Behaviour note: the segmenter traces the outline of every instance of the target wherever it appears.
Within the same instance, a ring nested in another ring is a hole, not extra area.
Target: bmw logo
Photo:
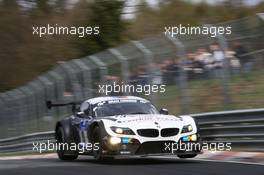
[[[158,122],[154,122],[154,124],[158,127],[156,128],[160,128],[160,126]]]

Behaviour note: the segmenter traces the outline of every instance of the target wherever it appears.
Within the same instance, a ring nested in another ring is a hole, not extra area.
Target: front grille
[[[137,130],[137,131],[140,136],[147,137],[158,137],[159,135],[159,131],[156,129],[141,129]]]
[[[164,137],[169,137],[177,135],[179,132],[179,128],[164,128],[166,129],[162,129],[161,132],[161,136]]]
[[[171,144],[176,142],[168,141],[153,141],[151,142],[147,142],[143,143],[140,147],[136,152],[136,154],[154,154],[167,153],[171,153],[171,150],[166,147],[166,145],[173,145]]]

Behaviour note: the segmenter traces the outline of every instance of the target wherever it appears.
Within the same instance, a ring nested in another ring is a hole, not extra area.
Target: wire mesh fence
[[[35,132],[53,130],[56,121],[71,114],[71,108],[64,107],[48,110],[46,106],[46,101],[64,102],[79,101],[106,94],[99,93],[99,85],[115,83],[119,84],[144,85],[148,84],[153,85],[166,85],[166,91],[162,93],[153,93],[147,94],[127,92],[123,93],[112,93],[108,95],[136,95],[145,97],[158,107],[167,107],[172,114],[183,114],[225,110],[263,107],[264,101],[264,78],[263,74],[264,60],[264,23],[262,15],[258,15],[215,25],[232,27],[232,34],[223,36],[211,37],[204,35],[188,35],[171,38],[163,34],[138,41],[132,41],[124,45],[82,58],[60,63],[50,71],[25,85],[16,89],[0,94],[0,122],[1,138],[5,138]],[[222,60],[216,60],[217,54],[222,56]]]

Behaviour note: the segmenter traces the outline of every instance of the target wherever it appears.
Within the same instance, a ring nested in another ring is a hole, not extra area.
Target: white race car
[[[173,115],[169,115],[167,109],[161,109],[160,112],[147,100],[139,97],[131,96],[114,96],[112,97],[98,97],[87,100],[80,104],[80,109],[75,107],[76,103],[57,104],[53,104],[49,101],[47,104],[48,108],[58,106],[73,105],[73,115],[58,122],[55,129],[57,144],[59,145],[57,151],[59,158],[63,160],[75,160],[80,154],[93,155],[98,160],[102,160],[115,157],[138,156],[161,155],[166,155],[171,154],[176,155],[181,158],[192,158],[202,151],[197,144],[200,144],[200,138],[197,124],[193,118],[188,116],[177,117]],[[65,150],[65,144],[72,146],[75,144],[78,145],[78,149],[69,149],[75,147],[68,147]],[[187,147],[186,144],[194,143],[191,146]]]

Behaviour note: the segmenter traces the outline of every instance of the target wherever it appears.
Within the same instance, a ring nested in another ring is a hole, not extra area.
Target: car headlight
[[[112,131],[118,134],[129,135],[135,135],[135,133],[129,128],[114,127],[110,127]]]
[[[183,128],[181,132],[181,133],[185,133],[192,132],[193,131],[193,127],[190,125],[187,125],[183,126]]]
[[[117,137],[110,137],[109,141],[111,143],[109,144],[115,145],[121,143],[121,138]]]

